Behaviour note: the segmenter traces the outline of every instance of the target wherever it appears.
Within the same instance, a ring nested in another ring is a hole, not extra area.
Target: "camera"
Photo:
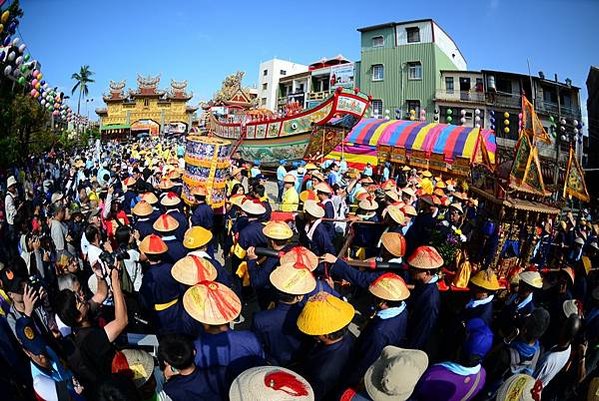
[[[43,284],[41,279],[39,275],[35,274],[28,277],[28,283],[27,281],[28,286],[35,292],[33,293],[40,294],[42,289],[43,289]]]
[[[122,261],[130,258],[126,248],[119,247],[111,253],[105,251],[100,254],[99,258],[107,267],[111,269],[115,266],[117,261]]]

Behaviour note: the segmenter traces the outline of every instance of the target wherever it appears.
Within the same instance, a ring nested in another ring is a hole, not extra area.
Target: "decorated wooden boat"
[[[319,105],[298,113],[281,117],[267,118],[269,117],[239,116],[231,121],[219,119],[211,113],[206,120],[206,127],[210,135],[223,139],[231,140],[234,144],[233,151],[237,150],[240,154],[241,158],[248,161],[259,160],[266,165],[274,165],[280,160],[293,161],[327,154],[344,139],[344,135],[362,118],[370,103],[368,97],[358,92],[349,92],[338,89]]]

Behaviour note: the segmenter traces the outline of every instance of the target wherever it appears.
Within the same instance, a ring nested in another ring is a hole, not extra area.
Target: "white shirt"
[[[561,371],[570,359],[571,349],[569,345],[567,349],[560,351],[556,351],[550,350],[542,356],[536,367],[533,377],[542,382],[544,387],[548,385],[551,380]]]
[[[8,192],[5,198],[5,202],[6,218],[8,224],[10,225],[14,225],[14,219],[17,212],[17,211],[14,198],[16,196],[9,192]]]
[[[131,249],[128,250],[129,258],[124,260],[123,262],[128,274],[132,281],[135,292],[138,292],[142,282],[142,273],[141,264],[139,263],[140,257],[140,253],[135,250]]]

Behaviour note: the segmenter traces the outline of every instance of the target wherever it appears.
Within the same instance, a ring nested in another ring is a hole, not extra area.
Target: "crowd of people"
[[[465,181],[403,166],[367,166],[359,172],[342,161],[282,162],[274,172],[263,171],[259,161],[232,160],[224,208],[211,207],[211,187],[193,187],[193,202],[184,202],[185,150],[183,140],[152,138],[130,143],[111,142],[70,153],[51,152],[7,171],[0,179],[2,186],[0,260],[0,358],[2,399],[134,401],[140,400],[209,401],[308,400],[334,401],[599,400],[599,287],[592,267],[597,265],[599,227],[587,209],[544,220],[531,235],[524,229],[518,241],[500,247],[500,227],[487,216]],[[520,245],[534,243],[530,264],[497,275],[496,258],[518,255]]]

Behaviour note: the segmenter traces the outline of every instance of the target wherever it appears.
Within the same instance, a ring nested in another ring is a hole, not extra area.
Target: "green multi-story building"
[[[414,110],[416,119],[420,118],[420,110],[425,108],[428,121],[432,121],[436,89],[441,87],[441,70],[467,70],[466,61],[455,43],[447,33],[432,19],[398,22],[394,22],[357,29],[361,34],[361,61],[356,64],[358,78],[357,83],[363,93],[372,95],[371,116],[396,118],[397,110],[401,110],[401,118],[409,118],[410,111]]]

